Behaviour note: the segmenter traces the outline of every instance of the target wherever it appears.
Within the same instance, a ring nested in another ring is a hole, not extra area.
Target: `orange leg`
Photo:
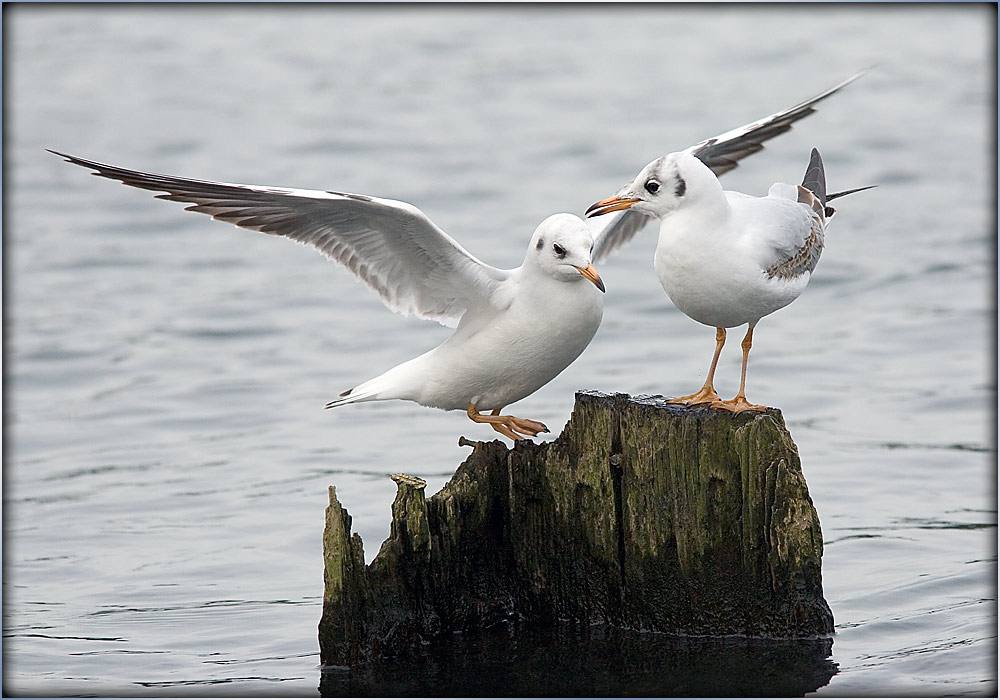
[[[717,328],[716,341],[716,349],[707,378],[702,388],[694,394],[667,399],[671,403],[680,403],[686,405],[692,405],[719,401],[720,398],[714,389],[714,376],[719,358],[726,339],[726,332],[725,328]]]
[[[761,412],[766,410],[766,406],[752,404],[748,402],[745,396],[745,383],[748,361],[748,357],[752,344],[753,326],[750,326],[742,342],[743,356],[740,387],[738,393],[733,399],[726,401],[717,400],[712,402],[712,407],[736,413],[741,413],[745,411],[756,411]]]
[[[526,419],[522,419],[511,416],[500,416],[500,409],[494,409],[489,416],[479,413],[475,405],[470,403],[467,409],[467,416],[476,423],[487,423],[496,431],[513,440],[525,439],[521,435],[534,436],[541,432],[549,432],[548,428],[542,423]]]

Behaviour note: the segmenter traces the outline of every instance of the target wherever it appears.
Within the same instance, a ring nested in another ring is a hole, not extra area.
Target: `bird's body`
[[[540,389],[576,359],[594,337],[602,318],[604,285],[591,263],[631,239],[653,216],[650,212],[620,211],[598,223],[566,214],[551,215],[536,229],[521,267],[503,271],[479,261],[409,203],[357,194],[211,182],[131,170],[52,151],[70,162],[127,185],[163,193],[155,197],[192,204],[186,208],[245,228],[310,244],[371,287],[390,310],[431,319],[458,329],[443,344],[341,394],[327,408],[365,401],[401,399],[444,410],[466,410],[470,418],[514,439],[548,430],[541,422],[499,415],[500,410]],[[762,143],[790,129],[791,124],[811,114],[815,104],[855,80],[857,75],[809,100],[688,148],[717,175],[732,169],[743,158],[762,149]],[[663,253],[656,253],[670,279],[698,261],[683,262],[683,247],[668,243],[678,236],[665,229]],[[708,314],[694,294],[667,290],[696,315]]]
[[[689,405],[704,403],[729,411],[762,410],[766,407],[749,403],[745,396],[746,369],[754,329],[760,319],[793,302],[806,288],[824,247],[827,222],[833,211],[826,202],[849,191],[827,196],[824,165],[818,151],[814,148],[801,185],[774,184],[763,198],[723,190],[714,172],[689,150],[666,155],[648,164],[636,178],[611,198],[596,203],[587,211],[591,216],[621,210],[638,211],[658,218],[661,223],[653,265],[660,282],[673,303],[693,320],[716,328],[716,350],[704,386],[696,393],[672,399]],[[728,327],[749,326],[743,341],[743,363],[740,388],[734,400],[722,401],[714,390],[714,375]]]
[[[523,264],[510,271],[482,263],[409,203],[357,194],[211,182],[131,170],[57,153],[69,161],[133,187],[163,192],[158,198],[191,203],[188,209],[255,231],[286,237],[313,246],[369,285],[390,309],[458,326],[453,334],[439,346],[341,394],[327,408],[365,401],[401,399],[444,410],[466,410],[472,421],[490,424],[497,432],[516,440],[548,430],[542,423],[499,414],[502,408],[537,391],[573,362],[592,340],[602,320],[604,284],[590,262],[594,236],[584,220],[570,214],[556,214],[545,219],[533,233]]]
[[[814,226],[815,211],[787,195],[789,186],[780,184],[773,186],[766,197],[754,197],[712,186],[699,194],[700,201],[677,210],[662,220],[653,265],[661,284],[673,303],[692,319],[709,326],[727,328],[756,323],[759,319],[789,304],[803,292],[812,273],[805,268],[790,276],[768,274],[768,270],[794,257],[801,249]],[[708,169],[693,157],[689,167]],[[819,236],[823,235],[822,228],[817,228]]]
[[[601,323],[603,308],[602,294],[592,284],[568,284],[540,274],[530,274],[523,267],[514,271],[497,292],[498,308],[483,312],[471,310],[464,315],[455,333],[437,347],[357,386],[330,406],[370,400],[401,399],[444,410],[465,410],[471,402],[479,410],[501,409],[530,395],[549,382],[578,357],[592,340]]]

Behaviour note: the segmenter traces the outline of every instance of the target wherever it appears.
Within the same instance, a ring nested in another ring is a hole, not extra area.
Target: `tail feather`
[[[374,395],[378,393],[378,389],[363,389],[363,385],[341,393],[338,398],[327,403],[324,408],[329,409],[348,404],[370,400],[374,400]]]

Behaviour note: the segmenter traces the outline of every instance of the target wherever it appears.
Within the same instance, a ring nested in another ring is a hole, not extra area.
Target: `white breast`
[[[413,366],[407,370],[412,385],[402,397],[445,410],[464,409],[471,401],[481,412],[504,407],[530,395],[555,377],[578,357],[590,342],[600,325],[603,312],[603,294],[581,276],[580,282],[571,284],[544,279],[538,281],[538,288],[521,288],[508,309],[495,315],[487,325],[470,324],[468,333],[462,328],[440,346],[413,361]]]
[[[763,263],[772,255],[770,239],[777,235],[775,224],[784,225],[782,215],[776,219],[767,210],[766,199],[741,196],[730,199],[731,213],[725,220],[699,221],[696,214],[681,212],[663,219],[654,260],[654,267],[664,289],[674,304],[684,313],[698,322],[715,327],[731,328],[756,321],[793,301],[808,283],[808,273],[797,279],[780,279],[769,277]]]

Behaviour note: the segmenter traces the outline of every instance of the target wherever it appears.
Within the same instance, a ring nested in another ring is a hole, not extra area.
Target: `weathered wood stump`
[[[477,444],[442,491],[426,499],[423,480],[399,475],[390,536],[370,565],[365,566],[361,537],[351,534],[351,519],[331,488],[324,535],[325,589],[323,615],[319,627],[321,662],[346,667],[367,659],[403,653],[455,632],[483,630],[504,621],[551,629],[568,622],[683,635],[724,635],[800,639],[833,634],[833,616],[822,594],[820,524],[801,471],[797,450],[777,409],[735,416],[711,409],[677,407],[658,398],[580,392],[568,425],[554,442],[538,444],[523,440],[510,449],[499,441]]]

